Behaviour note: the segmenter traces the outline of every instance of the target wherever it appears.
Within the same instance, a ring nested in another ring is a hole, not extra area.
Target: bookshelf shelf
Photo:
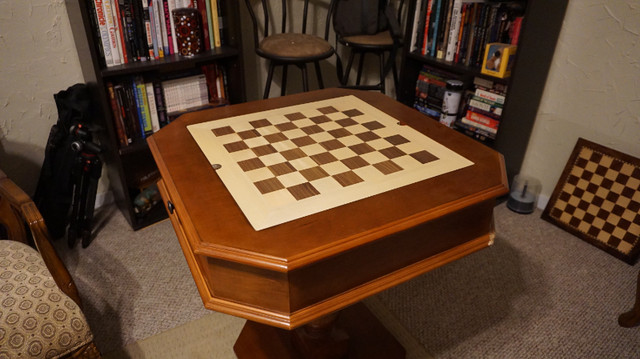
[[[236,0],[218,0],[225,16],[224,45],[187,57],[175,54],[152,60],[132,62],[106,67],[101,54],[101,43],[93,24],[93,0],[66,0],[65,2],[85,82],[90,85],[98,108],[96,112],[99,116],[95,119],[96,137],[105,150],[102,155],[105,166],[104,175],[108,176],[110,187],[118,206],[134,230],[140,229],[168,217],[161,201],[143,215],[136,213],[134,202],[137,195],[154,180],[158,172],[145,138],[133,138],[131,143],[125,146],[120,144],[108,84],[141,76],[148,81],[196,70],[206,65],[219,65],[226,70],[226,88],[225,98],[228,103],[240,103],[246,101],[243,69],[239,6]]]
[[[425,55],[412,50],[410,45],[403,48],[400,81],[397,91],[398,101],[413,107],[416,96],[416,88],[421,69],[426,65],[431,68],[453,74],[455,78],[463,80],[466,84],[473,83],[474,77],[489,80],[507,87],[499,128],[495,139],[488,140],[483,143],[502,153],[505,159],[509,181],[520,170],[539,105],[568,2],[568,0],[519,0],[509,1],[485,0],[487,4],[505,3],[507,5],[517,3],[524,7],[523,19],[511,76],[506,78],[499,78],[481,73],[480,67],[468,66]],[[414,26],[414,17],[409,15],[405,30],[405,39],[412,39]],[[415,14],[423,0],[412,0],[409,4],[409,14]]]

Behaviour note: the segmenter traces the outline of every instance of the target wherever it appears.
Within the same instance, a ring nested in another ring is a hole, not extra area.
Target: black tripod
[[[102,163],[98,155],[102,150],[98,145],[92,142],[90,132],[81,124],[77,124],[71,128],[71,134],[78,139],[71,143],[71,148],[77,153],[72,170],[72,178],[74,188],[72,202],[72,206],[67,234],[68,244],[70,248],[74,246],[79,235],[82,239],[82,247],[85,248],[89,245],[92,239],[91,228],[95,203],[98,181],[101,175]]]

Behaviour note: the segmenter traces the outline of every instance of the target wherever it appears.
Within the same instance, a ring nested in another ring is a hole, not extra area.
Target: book
[[[152,82],[148,82],[144,84],[145,88],[145,93],[147,97],[148,108],[151,122],[151,132],[153,133],[157,132],[160,128],[160,124],[158,114],[157,104],[156,103],[154,87]]]
[[[200,14],[201,26],[203,38],[203,44],[206,51],[211,49],[209,36],[210,34],[209,25],[210,25],[208,20],[207,11],[209,4],[209,0],[197,0],[196,5],[197,3],[197,9]]]
[[[436,52],[437,48],[437,41],[438,27],[440,20],[441,5],[443,0],[435,0],[435,8],[432,8],[432,15],[429,21],[430,21],[428,37],[428,43],[427,45],[429,49],[427,54],[436,58],[437,54]]]
[[[422,30],[424,26],[424,17],[426,13],[426,4],[428,0],[417,0],[413,17],[411,37],[410,43],[409,52],[413,52],[418,50],[418,43],[421,43],[423,31]]]
[[[475,93],[475,95],[479,97],[480,98],[486,99],[503,105],[505,101],[505,97],[504,95],[493,92],[479,88],[476,88]]]
[[[171,54],[178,54],[177,37],[175,31],[175,26],[173,14],[173,10],[177,9],[176,0],[168,0],[168,11],[169,23],[170,29],[167,30],[168,38],[170,49]],[[169,30],[172,32],[169,35]]]
[[[460,28],[462,20],[462,16],[461,12],[462,8],[462,0],[454,0],[453,3],[451,13],[451,22],[449,30],[449,38],[448,42],[446,46],[445,57],[445,61],[454,61],[455,52],[458,47],[459,36],[460,32]]]
[[[132,84],[134,92],[133,91],[135,102],[135,104],[140,124],[141,134],[142,138],[145,138],[152,134],[152,127],[151,120],[149,112],[148,101],[146,94],[146,89],[141,77],[134,77]]]
[[[166,110],[163,92],[162,88],[161,83],[157,81],[153,81],[153,88],[155,96],[156,108],[160,128],[166,126],[169,122]]]
[[[497,134],[498,129],[500,121],[495,119],[488,116],[483,115],[470,110],[468,110],[463,118],[462,122],[482,129],[490,133]]]
[[[109,44],[111,48],[114,65],[122,64],[122,53],[120,49],[118,36],[117,37],[114,19],[114,9],[112,9],[112,4],[111,0],[102,0],[104,15],[106,21],[107,29],[109,36]]]
[[[146,43],[148,50],[148,59],[156,59],[156,52],[154,48],[154,39],[155,35],[154,33],[155,29],[152,25],[151,15],[151,11],[149,7],[149,0],[140,0],[141,2],[142,19],[144,27],[143,26]]]
[[[195,107],[199,107],[208,104],[209,98],[206,76],[202,73],[197,75],[189,76],[175,79],[162,81],[161,84],[162,85],[166,111],[169,116],[173,113]]]
[[[452,9],[454,0],[447,0],[446,6],[443,10],[444,17],[441,28],[442,30],[439,37],[437,55],[437,59],[444,59],[447,45],[448,45],[448,39],[450,31],[450,26],[452,15]]]
[[[214,47],[221,47],[221,36],[219,19],[218,10],[218,0],[210,0],[211,15],[213,36],[214,38]]]
[[[170,10],[169,4],[169,0],[162,0],[163,9],[164,17],[164,31],[166,35],[167,41],[167,47],[165,51],[165,56],[167,55],[174,54],[173,35],[173,22]]]
[[[114,126],[116,130],[116,134],[120,147],[124,147],[130,145],[131,141],[126,132],[125,127],[118,102],[116,98],[114,87],[113,83],[109,82],[106,85],[112,111],[114,123]]]
[[[99,27],[98,30],[100,37],[102,48],[103,56],[107,67],[115,66],[112,50],[109,32],[107,25],[107,21],[104,9],[103,0],[96,0],[94,1],[96,16],[96,20]]]
[[[112,13],[116,35],[117,40],[121,59],[121,63],[128,63],[128,55],[127,50],[125,44],[123,30],[124,32],[123,26],[121,20],[120,13],[117,0],[110,0],[111,3]]]
[[[429,44],[428,41],[428,37],[430,26],[430,20],[431,20],[433,4],[435,0],[424,0],[427,1],[423,16],[424,25],[420,28],[424,28],[422,38],[422,46],[421,51],[422,55],[427,55],[429,52],[428,48]]]
[[[497,116],[498,119],[502,114],[503,105],[496,102],[492,101],[473,95],[469,100],[468,104],[469,108],[479,113],[491,116]]]
[[[167,38],[165,17],[164,14],[164,6],[162,0],[152,0],[153,4],[155,23],[159,57],[161,58],[169,54],[168,43]]]

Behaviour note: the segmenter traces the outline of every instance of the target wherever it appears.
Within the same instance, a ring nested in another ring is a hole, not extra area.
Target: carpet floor
[[[493,246],[437,269],[376,295],[366,303],[408,349],[411,358],[640,358],[640,328],[622,328],[617,325],[617,316],[633,306],[639,264],[631,266],[540,219],[540,211],[527,215],[513,213],[502,204],[495,208],[497,237]],[[231,346],[245,320],[205,310],[169,221],[164,221],[138,231],[132,231],[123,216],[115,207],[107,206],[97,210],[94,231],[98,234],[89,247],[68,248],[62,239],[55,244],[76,282],[84,301],[85,311],[99,349],[109,358],[234,358]]]

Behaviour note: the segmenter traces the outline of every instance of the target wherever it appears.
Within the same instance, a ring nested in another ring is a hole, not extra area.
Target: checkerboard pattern
[[[367,198],[471,166],[473,162],[358,97],[349,95],[224,118],[189,125],[188,129],[218,176],[255,230],[260,230]]]
[[[339,111],[331,105],[317,109],[322,115],[309,118],[300,112],[295,112],[284,115],[287,121],[274,123],[268,119],[252,120],[250,129],[238,130],[229,125],[212,129],[213,134],[224,140],[224,147],[237,161],[242,170],[251,178],[256,188],[263,194],[279,191],[288,191],[297,201],[319,195],[323,189],[330,190],[338,186],[345,187],[362,182],[367,178],[371,179],[391,174],[413,165],[426,164],[439,158],[427,151],[411,145],[410,141],[401,135],[384,132],[385,126],[376,120],[358,121],[358,117],[364,115],[358,109]]]
[[[640,160],[586,140],[580,139],[548,205],[543,214],[543,218],[564,228],[617,257],[630,263],[635,262],[639,250],[640,234]]]

